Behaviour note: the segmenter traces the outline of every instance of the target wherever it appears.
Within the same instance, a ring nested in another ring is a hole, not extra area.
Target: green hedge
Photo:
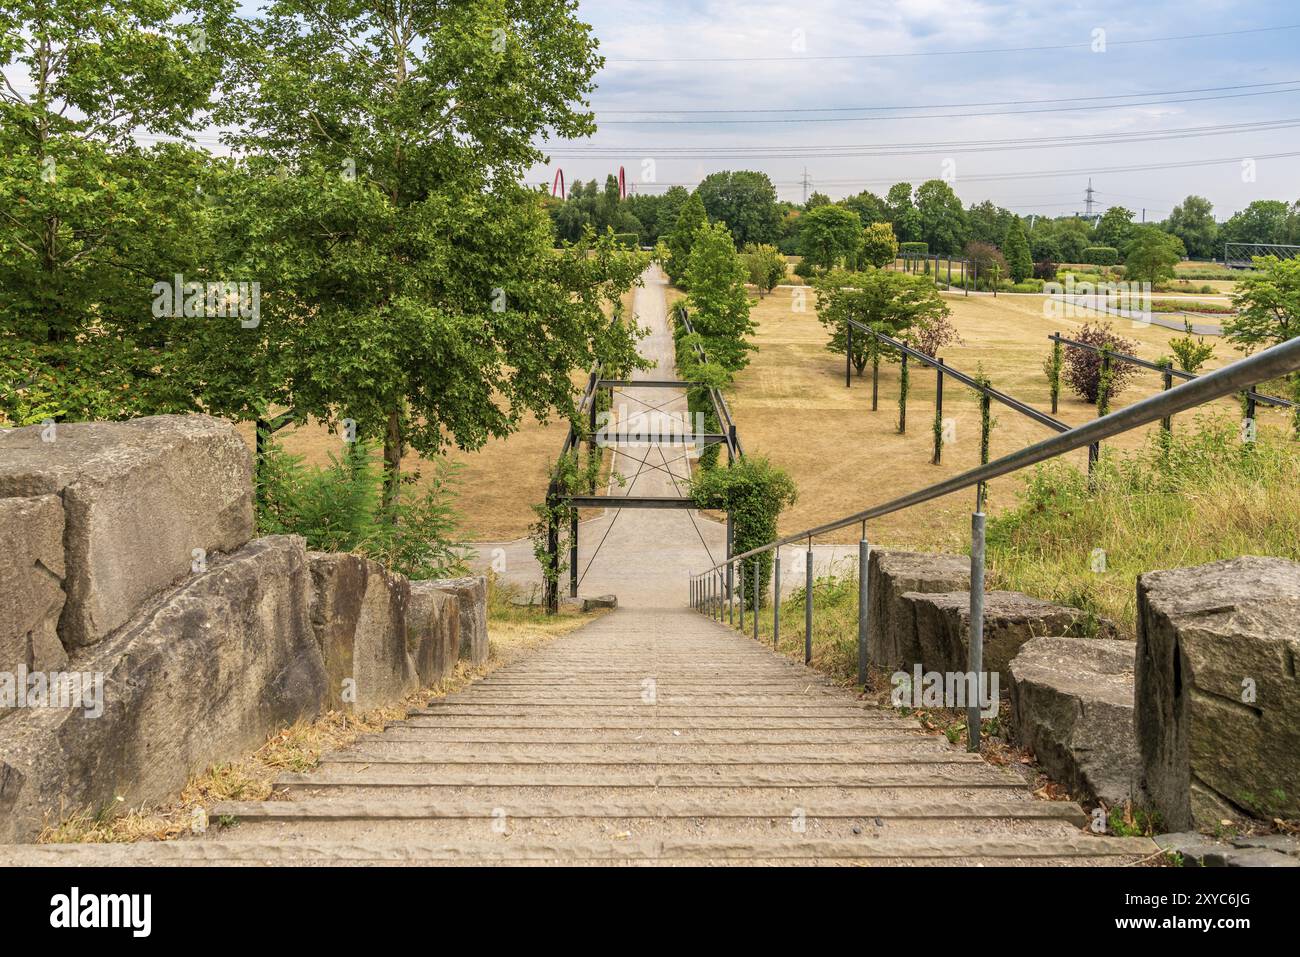
[[[904,259],[915,258],[919,258],[928,255],[928,244],[924,242],[904,242],[899,244],[899,256]]]
[[[1119,252],[1115,247],[1101,246],[1085,247],[1083,254],[1084,263],[1101,266],[1112,266],[1117,264],[1119,260]]]

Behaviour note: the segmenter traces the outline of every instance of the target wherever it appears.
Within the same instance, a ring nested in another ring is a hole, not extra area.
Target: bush
[[[358,441],[341,458],[331,453],[329,466],[314,469],[273,441],[267,443],[257,476],[257,527],[259,535],[290,534],[303,536],[310,550],[357,553],[373,559],[393,571],[414,579],[453,577],[465,572],[464,554],[455,543],[460,521],[451,504],[454,496],[455,467],[444,459],[434,462],[435,477],[422,493],[407,485],[385,515],[381,502],[384,474],[371,450]]]
[[[898,247],[898,252],[899,256],[905,259],[921,258],[928,255],[928,244],[924,242],[901,242]]]
[[[1056,279],[1058,264],[1049,259],[1044,259],[1034,264],[1033,271],[1033,277],[1040,280],[1047,281],[1053,281]]]
[[[1072,391],[1085,401],[1094,404],[1098,401],[1102,366],[1102,356],[1093,350],[1066,346],[1064,375]],[[1117,352],[1133,353],[1138,344],[1113,332],[1110,322],[1088,323],[1072,337],[1079,342]],[[1110,366],[1110,376],[1107,396],[1112,399],[1120,393],[1126,383],[1137,371],[1137,367],[1125,362],[1111,361]]]
[[[1101,266],[1115,266],[1119,261],[1119,251],[1115,247],[1103,246],[1092,246],[1084,249],[1083,260],[1085,264]]]

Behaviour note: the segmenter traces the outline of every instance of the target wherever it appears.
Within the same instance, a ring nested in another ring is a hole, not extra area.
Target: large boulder
[[[32,839],[49,812],[54,818],[77,809],[97,810],[169,799],[191,776],[216,762],[231,760],[261,745],[270,733],[318,713],[327,690],[324,666],[309,620],[310,578],[303,541],[296,537],[278,536],[256,540],[147,602],[137,615],[108,639],[74,656],[69,670],[92,677],[82,687],[99,688],[70,707],[27,708],[0,723],[0,842]]]
[[[1249,816],[1289,819],[1300,817],[1300,682],[1300,564],[1282,559],[1250,556],[1190,568],[1156,571],[1140,576],[1137,587],[1136,726],[1145,795],[1171,830],[1214,827],[1222,820]]]
[[[970,588],[970,558],[949,554],[880,550],[872,549],[868,562],[869,625],[868,630],[868,661],[873,666],[891,671],[909,670],[921,660],[912,606],[901,599],[906,593],[946,593]]]
[[[1132,799],[1138,764],[1134,725],[1134,643],[1127,641],[1095,638],[1041,637],[1027,640],[1009,664],[1011,712],[1010,727],[1017,741],[1032,750],[1040,764],[1052,778],[1070,787],[1073,792],[1114,805]]]
[[[65,604],[59,628],[62,645],[70,652],[96,643],[130,619],[143,601],[190,573],[197,548],[205,554],[233,551],[249,541],[254,531],[251,453],[231,424],[203,415],[168,415],[117,422],[74,423],[56,426],[51,441],[44,441],[41,425],[14,429],[0,437],[0,498],[58,495],[64,511]]]
[[[66,598],[62,585],[65,572],[63,553],[63,511],[60,499],[54,495],[29,498],[0,498],[0,673],[18,674],[20,670],[49,672],[64,668],[67,656],[58,636],[57,625]],[[8,712],[0,698],[0,718]]]
[[[432,585],[460,599],[460,656],[476,667],[487,663],[489,651],[487,623],[487,581],[485,575],[432,581]]]
[[[457,596],[439,588],[434,581],[417,581],[410,584],[410,601],[407,612],[408,645],[411,650],[420,686],[428,688],[448,677],[454,669],[459,656],[460,642],[460,600]]]
[[[312,583],[311,620],[329,679],[328,705],[335,709],[350,706],[363,710],[393,703],[417,686],[416,669],[408,649],[407,612],[410,600],[410,584],[404,576],[387,572],[379,563],[356,555],[309,552]]]
[[[1074,636],[1081,632],[1085,616],[1080,610],[1010,591],[991,591],[984,595],[983,671],[998,674],[1001,685],[1006,685],[1008,665],[1024,643],[1032,638],[1046,636]],[[925,671],[964,672],[968,669],[970,619],[969,612],[969,591],[932,594],[908,593],[901,596],[902,605],[911,607],[919,653],[917,660]]]

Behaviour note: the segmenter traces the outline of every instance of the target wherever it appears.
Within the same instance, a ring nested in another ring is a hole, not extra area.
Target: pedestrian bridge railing
[[[869,521],[964,490],[977,490],[972,523],[968,670],[978,676],[983,668],[983,609],[985,566],[985,535],[984,492],[987,481],[1057,457],[1235,393],[1253,390],[1254,385],[1300,370],[1300,338],[1295,338],[1077,427],[1066,430],[1020,450],[921,489],[732,556],[690,577],[690,607],[718,618],[735,614],[734,582],[748,572],[756,586],[747,590],[753,602],[754,636],[758,635],[760,556],[773,552],[773,645],[779,643],[781,575],[780,547],[806,542],[805,581],[805,662],[811,661],[813,626],[813,542],[815,537],[856,525],[861,526],[858,554],[858,681],[867,682]],[[968,708],[969,749],[979,749],[979,702]]]

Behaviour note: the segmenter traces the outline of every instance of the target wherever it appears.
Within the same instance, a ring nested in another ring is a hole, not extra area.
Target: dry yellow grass
[[[827,330],[818,322],[810,293],[804,313],[792,310],[794,290],[777,290],[754,306],[757,350],[728,393],[746,452],[765,454],[795,477],[801,500],[781,517],[781,534],[791,534],[930,484],[978,464],[980,418],[976,394],[949,379],[945,382],[944,417],[955,419],[956,441],[944,447],[942,465],[930,465],[936,373],[912,364],[906,435],[897,434],[898,365],[881,365],[879,412],[871,412],[870,368],[846,390],[843,357],[826,352]],[[964,344],[944,350],[947,362],[972,376],[981,366],[997,388],[1048,413],[1051,393],[1042,366],[1051,346],[1046,336],[1057,330],[1069,337],[1086,319],[1046,319],[1041,296],[965,297],[955,294],[945,296]],[[974,495],[964,492],[881,520],[872,528],[872,539],[882,545],[929,548],[955,547],[966,540]],[[1049,436],[1050,430],[995,402],[991,455],[996,458]],[[1139,342],[1138,355],[1151,360],[1168,352],[1167,342],[1178,333],[1155,326],[1136,327],[1128,320],[1113,320],[1117,332]],[[1160,391],[1160,375],[1141,371],[1113,404],[1114,409]],[[1058,419],[1075,426],[1095,417],[1095,409],[1071,395],[1063,385]],[[994,512],[1013,504],[1022,481],[1013,474],[992,483],[989,507]],[[1214,339],[1218,351],[1209,369],[1238,358],[1226,343]],[[1117,447],[1132,448],[1143,442],[1145,430],[1114,440]],[[856,541],[857,529],[845,529],[822,541]],[[1082,468],[1087,459],[1081,450],[1068,458]],[[1260,411],[1265,421],[1283,421],[1278,412]],[[1216,405],[1229,410],[1236,404],[1226,399]]]
[[[459,661],[453,674],[433,688],[423,689],[390,706],[358,713],[330,711],[313,721],[302,720],[270,737],[260,749],[240,760],[215,766],[190,780],[174,804],[155,807],[112,807],[94,811],[78,809],[47,825],[37,838],[37,843],[121,843],[148,840],[171,840],[191,830],[197,820],[206,821],[207,810],[216,802],[272,800],[281,796],[274,788],[274,781],[282,772],[306,772],[317,766],[321,754],[350,746],[361,734],[381,732],[388,723],[403,719],[412,708],[423,707],[429,699],[452,693],[536,648],[608,613],[607,609],[586,613],[565,605],[558,616],[549,618],[535,609],[511,606],[506,591],[493,587],[489,608],[490,653],[488,662],[479,669]]]

